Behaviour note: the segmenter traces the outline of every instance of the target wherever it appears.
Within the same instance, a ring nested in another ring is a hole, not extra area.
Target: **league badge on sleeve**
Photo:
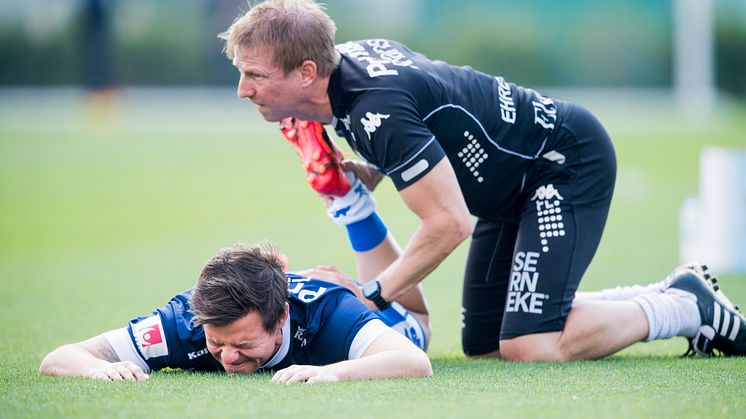
[[[138,348],[145,359],[155,358],[168,355],[168,348],[164,332],[160,315],[157,314],[141,320],[136,323],[131,323],[132,332],[137,344]]]

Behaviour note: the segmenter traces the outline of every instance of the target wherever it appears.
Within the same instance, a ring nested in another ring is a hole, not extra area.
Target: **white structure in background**
[[[706,263],[712,267],[715,272],[724,273],[746,273],[746,148],[734,148],[706,147],[701,154],[699,196],[688,198],[683,204],[680,215],[680,258],[682,262],[696,260]]]
[[[673,24],[674,34],[673,38],[674,54],[673,85],[677,103],[682,112],[690,119],[698,120],[707,119],[712,115],[716,97],[716,91],[714,81],[714,48],[713,35],[714,31],[713,12],[713,0],[673,0],[673,6],[674,20]]]

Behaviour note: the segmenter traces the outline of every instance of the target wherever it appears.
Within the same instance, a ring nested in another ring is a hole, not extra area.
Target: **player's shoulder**
[[[366,40],[351,41],[337,45],[336,48],[342,58],[339,68],[339,74],[345,83],[356,89],[363,89],[367,87],[375,87],[379,88],[393,84],[399,84],[401,81],[399,76],[405,74],[410,70],[419,70],[417,61],[425,59],[422,55],[414,52],[401,43],[385,39],[364,39]]]
[[[311,277],[308,277],[292,273],[287,274],[289,297],[290,301],[306,305],[314,304],[336,298],[342,295],[348,295],[355,298],[353,292],[339,285]]]
[[[203,328],[194,325],[194,317],[190,305],[193,287],[173,296],[164,306],[153,311],[150,315],[139,317],[130,321],[133,334],[141,350],[148,352],[160,352],[158,344],[163,343],[167,340],[194,341],[201,342],[204,338]]]
[[[351,311],[365,311],[367,308],[351,290],[336,284],[318,279],[296,275],[288,275],[289,304],[291,308],[291,315],[295,321],[313,329],[338,317],[350,315]]]
[[[288,280],[290,315],[295,325],[303,331],[304,339],[313,340],[316,333],[326,325],[338,323],[341,318],[357,315],[353,311],[366,309],[353,292],[339,285],[318,279],[296,275],[288,275]]]
[[[130,334],[135,348],[141,357],[153,371],[166,367],[196,370],[217,370],[220,366],[209,355],[206,346],[203,328],[194,324],[195,315],[189,310],[193,288],[185,291],[174,296],[163,306],[155,310],[151,314],[133,319],[129,323]]]

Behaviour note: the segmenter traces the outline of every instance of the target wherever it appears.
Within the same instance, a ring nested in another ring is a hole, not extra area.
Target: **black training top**
[[[471,214],[486,218],[499,215],[514,203],[522,189],[529,164],[552,150],[549,137],[563,111],[562,104],[531,90],[467,67],[456,67],[441,61],[433,61],[395,41],[375,39],[350,42],[336,46],[342,56],[341,63],[331,76],[328,92],[334,116],[333,125],[338,135],[343,136],[358,155],[392,179],[398,190],[404,189],[425,175],[445,156],[450,160]]]

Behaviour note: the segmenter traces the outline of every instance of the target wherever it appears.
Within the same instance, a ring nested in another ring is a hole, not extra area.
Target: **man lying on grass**
[[[195,286],[177,295],[163,307],[146,316],[133,319],[126,327],[104,333],[84,341],[59,347],[44,357],[40,367],[41,374],[64,376],[84,376],[96,379],[146,381],[149,372],[168,367],[199,371],[221,371],[250,374],[259,371],[276,371],[271,381],[286,383],[432,376],[431,364],[424,352],[429,336],[429,325],[424,297],[420,289],[382,311],[372,311],[359,300],[360,291],[350,278],[332,268],[318,268],[299,275],[286,273],[282,256],[273,247],[236,245],[225,249],[207,262]],[[358,268],[369,269],[377,265],[370,257],[382,262],[395,257],[399,250],[391,235],[383,239],[385,251],[358,257]],[[321,277],[348,285],[342,286],[316,279]]]

